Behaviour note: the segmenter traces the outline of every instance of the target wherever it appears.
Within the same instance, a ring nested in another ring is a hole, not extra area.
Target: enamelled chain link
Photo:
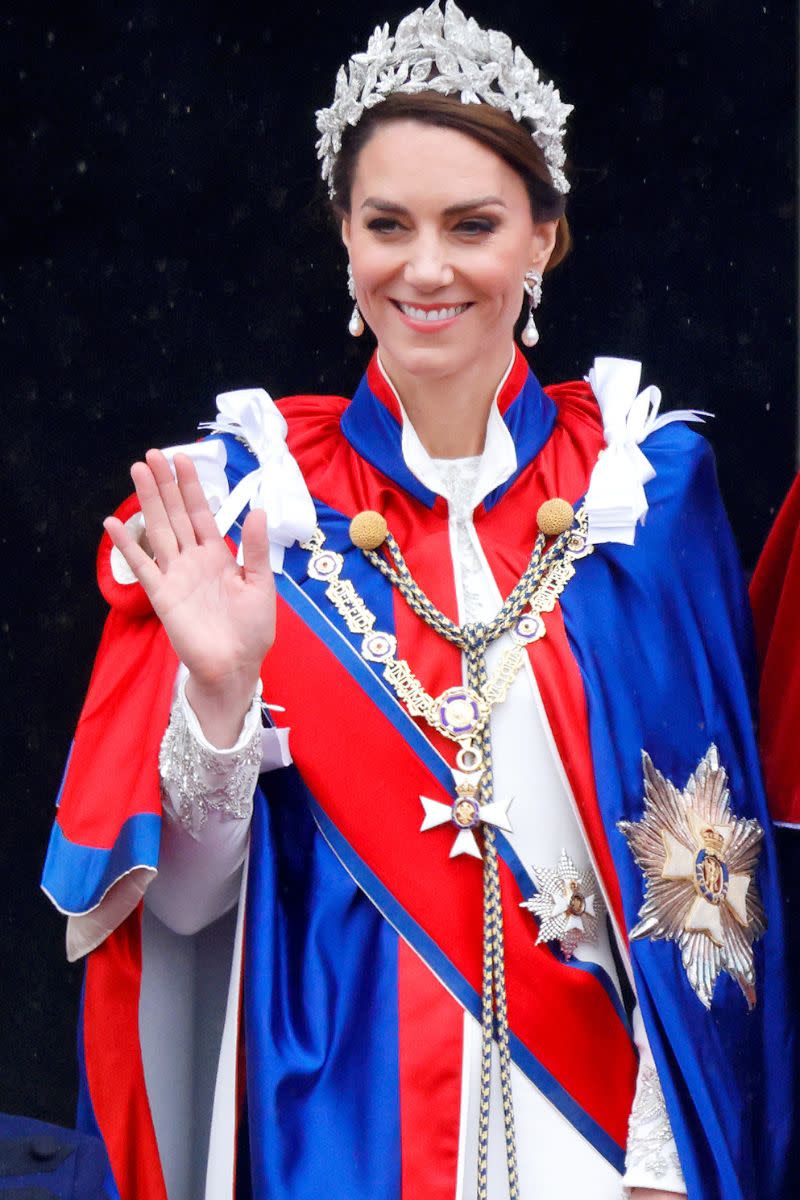
[[[421,797],[427,815],[422,830],[450,821],[459,831],[450,856],[465,852],[483,859],[483,900],[482,1041],[478,1155],[478,1200],[488,1197],[488,1158],[492,1047],[495,1037],[498,1044],[510,1200],[520,1200],[511,1085],[511,1064],[505,979],[503,921],[495,826],[508,829],[505,805],[494,800],[492,752],[489,720],[492,708],[503,701],[526,658],[526,647],[546,635],[542,613],[551,611],[575,571],[574,561],[590,554],[585,508],[580,508],[569,527],[556,537],[547,551],[545,533],[539,533],[527,568],[492,621],[458,626],[432,603],[411,575],[395,539],[387,529],[384,540],[389,560],[373,549],[361,548],[365,557],[398,590],[417,616],[466,655],[468,685],[450,688],[435,698],[428,693],[405,660],[397,658],[395,636],[375,628],[376,618],[350,580],[340,578],[345,556],[326,548],[324,532],[318,527],[302,548],[309,552],[308,577],[325,584],[325,593],[351,633],[362,636],[361,657],[383,666],[383,675],[407,710],[459,745],[454,772],[456,798],[451,808]],[[491,677],[486,668],[486,648],[506,631],[512,640]],[[476,827],[482,835],[483,855],[475,837]],[[444,810],[444,816],[431,814],[435,808]]]

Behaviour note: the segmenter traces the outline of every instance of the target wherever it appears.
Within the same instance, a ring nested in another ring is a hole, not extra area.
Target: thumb
[[[269,560],[269,542],[267,528],[267,515],[264,509],[251,509],[243,521],[241,541],[245,581],[249,583],[261,583],[268,580],[272,582],[272,572]]]

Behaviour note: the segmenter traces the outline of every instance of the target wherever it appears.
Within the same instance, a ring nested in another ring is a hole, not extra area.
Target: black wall
[[[287,5],[274,17],[265,4],[99,2],[27,6],[25,17],[3,17],[1,45],[7,161],[2,218],[5,249],[0,315],[3,346],[1,635],[4,678],[2,841],[0,1108],[70,1121],[73,1101],[73,1031],[81,971],[63,961],[63,922],[37,890],[53,801],[104,615],[92,581],[99,522],[129,490],[127,464],[147,447],[189,440],[220,390],[261,383],[272,393],[352,389],[369,348],[348,338],[343,253],[325,216],[314,151],[314,109],[329,102],[336,68],[384,18],[397,22],[403,3]],[[558,4],[477,0],[468,11],[520,41],[576,108],[572,123],[574,256],[547,282],[533,364],[544,383],[580,375],[601,352],[643,359],[644,381],[660,383],[667,407],[697,406],[717,413],[708,433],[718,453],[722,487],[746,563],[751,566],[793,472],[796,416],[795,7],[791,0],[563,0]]]

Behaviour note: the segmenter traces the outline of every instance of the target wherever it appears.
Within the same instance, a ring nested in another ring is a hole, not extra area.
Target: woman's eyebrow
[[[443,215],[450,216],[485,206],[491,205],[506,207],[504,201],[496,196],[487,196],[473,199],[449,206],[443,211]],[[380,211],[397,213],[408,216],[410,211],[403,206],[378,197],[367,197],[362,204],[362,209],[369,207],[374,208]]]
[[[368,197],[362,204],[362,209],[369,207],[375,208],[380,211],[399,213],[405,215],[409,215],[409,210],[402,206],[387,200],[375,197]]]
[[[498,196],[486,196],[480,198],[468,200],[468,201],[450,206],[444,210],[444,215],[448,216],[455,215],[466,211],[491,205],[506,207],[504,202]]]

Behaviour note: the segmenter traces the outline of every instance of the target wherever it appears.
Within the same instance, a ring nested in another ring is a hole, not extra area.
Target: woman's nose
[[[418,238],[410,251],[404,270],[404,278],[406,283],[421,290],[433,290],[450,285],[454,279],[454,272],[447,260],[445,248],[437,238]]]

